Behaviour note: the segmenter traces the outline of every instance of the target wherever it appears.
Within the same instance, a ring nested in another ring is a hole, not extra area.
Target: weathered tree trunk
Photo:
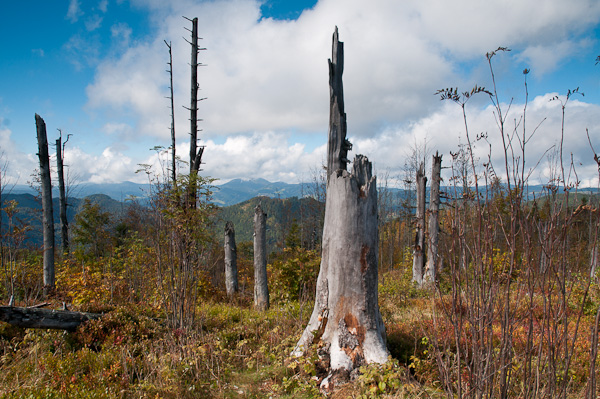
[[[425,220],[425,209],[426,185],[427,179],[424,173],[424,164],[421,162],[416,178],[416,193],[417,197],[416,220],[416,229],[415,244],[413,252],[413,282],[416,282],[420,287],[423,283],[424,268]]]
[[[57,329],[72,331],[76,330],[79,325],[91,319],[101,318],[102,314],[76,312],[34,308],[27,308],[7,306],[2,306],[0,309],[0,321],[6,322],[13,325],[24,328]]]
[[[266,221],[267,215],[263,211],[260,204],[255,208],[254,223],[254,307],[263,311],[269,309],[269,296],[267,275],[266,244]]]
[[[596,272],[598,268],[599,261],[600,259],[599,244],[596,242],[593,246],[591,251],[590,262],[590,276],[591,278],[595,278]]]
[[[440,186],[441,176],[441,170],[442,156],[437,154],[433,156],[432,167],[432,179],[430,191],[428,230],[428,238],[427,260],[425,268],[424,278],[426,282],[435,282],[440,264],[438,257],[439,225]]]
[[[191,64],[191,89],[190,112],[190,136],[190,176],[199,169],[196,167],[197,149],[197,135],[198,129],[197,125],[198,119],[197,113],[198,109],[198,80],[197,76],[198,68],[198,18],[194,18],[192,21]]]
[[[171,173],[172,183],[174,186],[176,183],[176,179],[177,175],[176,170],[176,145],[175,126],[174,105],[173,70],[173,63],[171,42],[167,43],[166,40],[164,41],[168,48],[169,52],[169,70],[168,70],[170,77],[170,94],[171,120],[171,135],[172,145],[171,143],[172,150],[171,169],[172,169]]]
[[[342,96],[343,46],[338,40],[337,27],[333,36],[333,60],[329,60],[330,82],[330,117],[328,159],[328,178],[321,264],[317,284],[315,306],[309,322],[292,354],[300,357],[312,343],[320,343],[319,355],[324,362],[329,361],[331,373],[320,385],[327,390],[336,379],[347,379],[352,371],[367,363],[386,363],[388,354],[386,343],[385,330],[378,306],[378,284],[377,280],[378,248],[377,198],[376,179],[371,174],[371,164],[365,156],[356,155],[351,174],[346,169],[346,154],[350,146],[346,139],[346,127]]]
[[[69,248],[68,222],[67,215],[67,203],[65,186],[64,173],[63,154],[62,131],[61,136],[56,141],[57,163],[57,167],[59,187],[59,214],[61,225],[61,236],[62,250],[63,254],[69,254]]]
[[[198,124],[198,88],[199,88],[197,75],[199,63],[198,62],[198,56],[200,49],[198,45],[198,18],[194,18],[192,21],[191,62],[191,90],[190,113],[190,177],[190,185],[188,198],[188,202],[192,208],[196,208],[197,186],[197,176],[201,164],[204,147],[198,148],[197,142]]]
[[[42,221],[43,229],[43,277],[44,291],[46,295],[54,289],[55,285],[54,252],[54,247],[55,243],[54,234],[53,214],[51,184],[50,168],[46,127],[44,120],[39,115],[35,114],[37,133],[38,146],[39,150],[38,154],[40,165],[40,172],[42,199],[43,217]]]
[[[226,292],[228,297],[232,297],[238,290],[238,280],[237,257],[237,249],[236,247],[234,225],[231,221],[227,221],[225,225],[224,253],[225,265],[225,276]]]

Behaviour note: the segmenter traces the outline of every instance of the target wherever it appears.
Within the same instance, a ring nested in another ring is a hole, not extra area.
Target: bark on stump
[[[236,246],[234,226],[232,222],[228,221],[225,225],[224,255],[225,261],[225,276],[226,292],[228,297],[232,297],[238,290],[238,279],[237,256],[237,250]]]
[[[426,282],[435,282],[440,264],[438,256],[439,230],[439,216],[440,194],[441,170],[442,156],[436,152],[432,161],[432,179],[430,193],[428,231],[428,241],[427,260],[425,268],[425,274],[424,278]]]
[[[266,257],[266,221],[267,215],[263,211],[260,204],[255,208],[254,223],[254,305],[256,309],[264,311],[269,308],[269,297],[267,276],[267,272],[266,268],[267,264]]]
[[[424,166],[422,162],[417,172],[416,181],[417,206],[416,211],[416,225],[415,244],[413,252],[413,280],[418,286],[422,286],[423,282],[424,270],[425,232],[425,207],[426,185],[427,179],[424,173]]]
[[[36,125],[38,145],[39,150],[38,154],[40,166],[40,172],[43,216],[42,222],[43,230],[43,277],[44,291],[45,295],[54,290],[55,284],[54,254],[55,246],[53,212],[52,201],[50,167],[46,129],[46,125],[43,119],[37,114],[35,114]]]
[[[328,389],[339,379],[343,381],[355,374],[360,366],[369,363],[386,363],[388,356],[386,345],[385,330],[378,306],[378,284],[377,280],[378,248],[377,195],[376,178],[372,175],[371,164],[365,156],[356,155],[351,174],[346,169],[346,154],[351,145],[346,139],[346,128],[341,77],[343,70],[343,47],[336,28],[333,38],[333,61],[329,60],[330,82],[330,113],[327,192],[322,247],[322,257],[317,284],[315,304],[310,320],[293,352],[292,356],[302,356],[312,343],[319,345],[319,356],[322,362],[329,363],[330,373],[321,383],[321,388]]]

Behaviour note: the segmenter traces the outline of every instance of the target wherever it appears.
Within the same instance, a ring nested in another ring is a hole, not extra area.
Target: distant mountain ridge
[[[293,184],[282,182],[271,182],[262,178],[250,179],[237,178],[222,184],[218,184],[214,186],[212,198],[212,202],[221,207],[225,207],[241,203],[256,197],[265,197],[277,199],[285,199],[294,197],[303,198],[314,192],[314,183],[299,183]],[[109,183],[99,184],[87,183],[74,186],[69,196],[73,198],[82,198],[96,194],[103,194],[117,201],[122,202],[132,198],[140,199],[143,203],[150,195],[152,187],[148,184],[141,184],[127,181],[120,183]],[[13,187],[7,186],[4,194],[28,194],[37,195],[34,189],[26,185],[17,185]],[[533,199],[534,195],[538,197],[544,190],[544,185],[529,185],[527,200]],[[404,197],[407,190],[395,188],[388,188],[389,192],[398,197]],[[579,193],[598,193],[598,188],[579,188]],[[454,192],[454,187],[446,186],[440,189],[448,193]],[[58,189],[53,187],[53,197],[58,197]],[[457,192],[461,193],[461,188],[457,187]],[[480,187],[483,192],[486,187]]]
[[[237,204],[259,196],[284,199],[294,197],[302,197],[308,184],[291,184],[283,182],[270,182],[264,179],[234,179],[228,182],[214,187],[212,202],[219,206],[224,207]],[[127,181],[120,183],[108,183],[100,184],[88,183],[77,185],[72,188],[70,196],[74,198],[82,198],[96,194],[104,194],[117,201],[123,201],[133,198],[143,200],[148,198],[151,188],[149,184],[141,184]],[[26,194],[37,195],[34,189],[27,185],[17,185],[12,188],[7,186],[6,192],[13,194]],[[53,197],[58,197],[58,189],[53,186]]]

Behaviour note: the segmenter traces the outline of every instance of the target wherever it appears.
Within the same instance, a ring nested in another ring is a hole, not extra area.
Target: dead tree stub
[[[236,246],[234,226],[232,222],[228,221],[225,225],[224,257],[225,263],[225,274],[226,292],[228,297],[233,296],[238,290],[238,280],[237,257],[237,250]]]
[[[269,309],[269,296],[267,274],[266,265],[267,267],[266,252],[266,221],[267,215],[263,211],[260,204],[255,208],[254,223],[254,307],[263,311]]]
[[[40,166],[40,172],[42,201],[43,217],[42,221],[43,229],[43,278],[44,290],[46,294],[53,290],[55,286],[55,280],[54,257],[55,245],[53,215],[50,168],[46,125],[44,121],[38,114],[35,114],[36,125],[38,145],[38,154]]]
[[[424,173],[424,165],[422,162],[417,172],[416,182],[417,205],[415,219],[416,217],[416,227],[415,244],[413,252],[413,282],[417,283],[420,287],[423,283],[424,270],[425,232],[425,207],[426,185],[427,179]]]
[[[67,140],[62,144],[62,133],[59,129],[61,136],[56,141],[57,166],[59,189],[59,215],[61,226],[61,236],[62,250],[63,254],[69,254],[69,236],[68,229],[67,206],[66,190],[65,185],[63,156],[64,154],[64,147],[69,138],[70,135],[67,135]]]
[[[435,281],[440,264],[438,256],[439,230],[439,216],[440,194],[441,170],[442,156],[436,152],[432,161],[432,179],[430,191],[428,230],[428,237],[427,260],[425,268],[424,277],[425,281],[430,282]]]
[[[378,248],[377,199],[376,179],[372,174],[371,164],[365,156],[356,155],[351,174],[346,169],[347,161],[346,157],[349,144],[346,139],[346,126],[343,105],[341,77],[343,61],[343,45],[338,41],[337,27],[333,37],[333,56],[329,63],[330,81],[330,113],[327,192],[322,247],[322,256],[317,285],[315,305],[309,322],[292,354],[300,357],[312,343],[319,343],[322,349],[318,352],[321,360],[328,361],[332,373],[321,383],[321,387],[328,388],[333,379],[346,376],[365,363],[386,363],[388,355],[386,345],[385,330],[378,306],[377,278]]]

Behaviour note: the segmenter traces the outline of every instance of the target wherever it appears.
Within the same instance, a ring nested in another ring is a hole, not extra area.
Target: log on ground
[[[6,306],[0,307],[0,320],[19,327],[28,328],[51,329],[60,329],[70,331],[76,330],[79,325],[89,320],[100,318],[103,314],[93,313],[88,313],[71,311],[34,308],[29,308]]]

